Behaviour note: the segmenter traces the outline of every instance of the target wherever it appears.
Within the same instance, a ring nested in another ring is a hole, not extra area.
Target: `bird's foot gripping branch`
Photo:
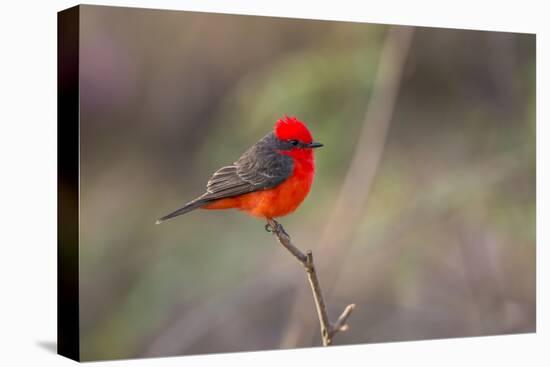
[[[326,306],[314,265],[312,252],[308,251],[305,255],[297,247],[292,244],[290,237],[281,224],[272,219],[268,219],[265,228],[267,231],[273,233],[277,238],[279,243],[284,247],[304,266],[313,295],[320,324],[322,340],[324,346],[331,345],[334,335],[340,331],[344,331],[349,328],[347,321],[355,307],[355,304],[349,304],[334,323],[329,322]]]

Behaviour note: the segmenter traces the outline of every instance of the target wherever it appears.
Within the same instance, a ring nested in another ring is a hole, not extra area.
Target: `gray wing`
[[[288,156],[278,153],[276,149],[277,145],[276,137],[271,132],[249,149],[232,165],[223,167],[214,173],[207,184],[207,192],[200,198],[208,201],[240,195],[256,191],[274,188],[285,180],[291,175],[293,168],[293,160]]]

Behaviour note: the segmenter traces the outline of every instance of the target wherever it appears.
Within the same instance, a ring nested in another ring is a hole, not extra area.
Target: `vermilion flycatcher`
[[[286,116],[276,122],[274,129],[251,147],[235,162],[231,165],[223,167],[214,173],[208,182],[205,193],[179,209],[159,219],[157,224],[169,219],[189,212],[197,208],[208,209],[226,209],[233,208],[244,211],[253,216],[268,219],[284,216],[294,211],[302,202],[309,192],[313,181],[315,168],[314,161],[313,148],[323,147],[322,143],[314,142],[311,134],[304,123],[293,117]]]

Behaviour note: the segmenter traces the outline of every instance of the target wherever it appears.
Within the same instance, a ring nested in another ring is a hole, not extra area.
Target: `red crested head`
[[[274,128],[274,132],[277,138],[281,140],[297,140],[303,143],[308,144],[313,142],[312,136],[307,127],[304,123],[293,116],[289,117],[285,115],[284,117],[278,120],[275,124]]]

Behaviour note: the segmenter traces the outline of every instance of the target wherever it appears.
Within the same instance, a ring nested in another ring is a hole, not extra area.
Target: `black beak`
[[[313,142],[309,144],[307,144],[308,149],[309,148],[318,148],[323,147],[323,144],[319,142]]]

